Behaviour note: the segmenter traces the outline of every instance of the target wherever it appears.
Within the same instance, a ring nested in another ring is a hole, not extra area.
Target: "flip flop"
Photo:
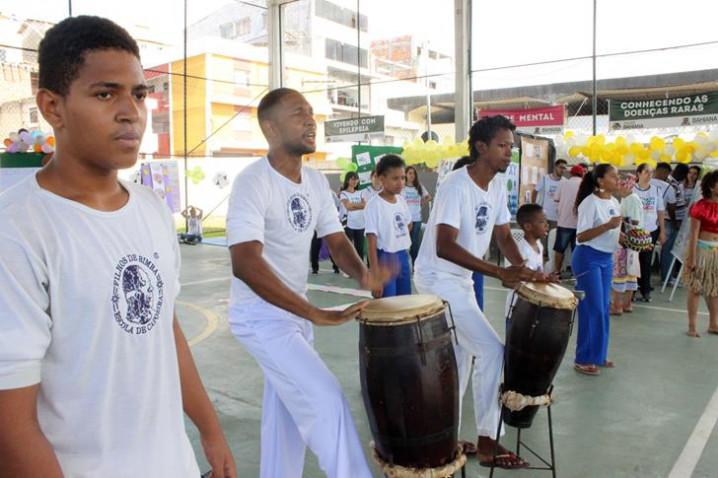
[[[483,467],[492,467],[511,470],[512,469],[520,469],[529,467],[529,463],[522,459],[512,452],[507,452],[495,456],[488,460],[479,461],[479,465]]]
[[[600,365],[600,367],[607,368],[615,368],[615,364],[614,362],[610,360],[607,360],[603,363],[605,364]]]
[[[595,376],[600,375],[600,370],[594,365],[588,365],[574,364],[574,369],[578,372],[586,375]]]

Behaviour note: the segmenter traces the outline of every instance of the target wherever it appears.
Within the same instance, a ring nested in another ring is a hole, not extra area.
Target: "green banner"
[[[370,176],[376,165],[381,157],[387,154],[401,154],[404,149],[400,147],[382,146],[376,146],[354,145],[352,148],[352,162],[357,164],[357,170],[360,180],[360,189],[368,186],[371,182]]]
[[[612,129],[626,129],[643,128],[688,126],[718,123],[718,92],[711,92],[668,98],[640,99],[615,99],[609,100],[609,121]]]

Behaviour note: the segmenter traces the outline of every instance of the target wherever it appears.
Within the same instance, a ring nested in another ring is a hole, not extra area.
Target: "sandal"
[[[584,365],[576,363],[573,368],[578,372],[587,375],[595,376],[600,375],[600,371],[594,364]]]
[[[479,465],[483,467],[492,467],[504,469],[520,469],[529,467],[529,463],[518,456],[514,453],[504,449],[504,452],[488,459],[488,460],[479,461]]]

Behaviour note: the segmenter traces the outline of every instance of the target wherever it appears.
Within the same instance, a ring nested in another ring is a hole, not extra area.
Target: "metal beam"
[[[471,90],[471,8],[472,0],[454,0],[455,8],[455,125],[455,141],[463,141],[466,137],[471,123],[473,106]]]
[[[282,67],[281,30],[281,12],[280,7],[283,2],[279,0],[268,0],[267,5],[268,50],[269,60],[269,90],[278,88],[282,86]]]

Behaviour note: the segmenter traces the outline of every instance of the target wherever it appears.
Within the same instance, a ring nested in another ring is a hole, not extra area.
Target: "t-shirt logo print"
[[[482,203],[477,206],[475,210],[475,228],[477,233],[482,234],[487,231],[488,227],[489,220],[488,219],[491,208],[490,204],[486,203]]]
[[[399,213],[395,213],[394,217],[394,221],[396,236],[397,238],[405,236],[407,233],[407,227],[403,215]]]
[[[128,334],[139,335],[147,334],[154,328],[158,321],[164,300],[164,284],[157,266],[149,258],[135,254],[129,254],[122,258],[116,266],[113,278],[112,303],[112,311],[115,322]]]
[[[312,211],[308,199],[302,194],[296,193],[289,197],[287,204],[287,213],[288,221],[297,232],[303,232],[307,230],[312,220]]]

